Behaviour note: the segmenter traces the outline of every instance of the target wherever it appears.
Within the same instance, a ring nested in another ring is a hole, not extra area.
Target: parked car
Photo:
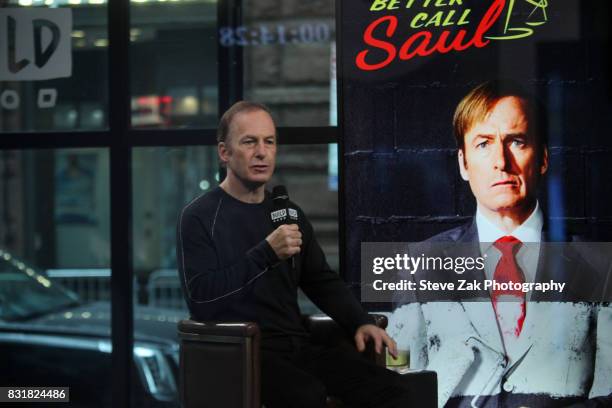
[[[51,280],[44,274],[0,248],[0,368],[0,385],[5,386],[70,386],[70,407],[111,407],[111,331],[110,302],[82,303],[77,295]],[[134,314],[133,407],[178,407],[178,354],[177,323],[183,316],[181,311],[135,305]]]

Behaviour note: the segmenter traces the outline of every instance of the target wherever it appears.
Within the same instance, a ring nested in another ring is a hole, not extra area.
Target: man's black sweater
[[[297,300],[298,285],[314,303],[343,327],[348,333],[353,334],[360,325],[373,322],[337,275],[330,269],[323,253],[313,234],[312,227],[301,210],[291,202],[290,207],[298,209],[298,224],[302,235],[301,253],[296,257],[294,269],[289,261],[279,261],[274,251],[265,239],[274,229],[271,219],[272,201],[267,192],[263,203],[253,204],[240,201],[228,194],[222,188],[218,187],[210,192],[196,199],[186,206],[180,214],[177,230],[177,260],[179,267],[179,274],[190,312],[194,319],[212,321],[256,321],[260,326],[264,337],[275,336],[307,336],[306,332],[302,325]]]

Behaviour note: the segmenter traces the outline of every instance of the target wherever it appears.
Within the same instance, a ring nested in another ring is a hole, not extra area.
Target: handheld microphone
[[[271,214],[271,219],[274,227],[287,224],[295,224],[298,220],[298,213],[296,209],[289,207],[289,196],[286,187],[282,185],[278,185],[273,188],[272,193],[273,208]],[[295,256],[291,256],[292,267],[295,268]]]

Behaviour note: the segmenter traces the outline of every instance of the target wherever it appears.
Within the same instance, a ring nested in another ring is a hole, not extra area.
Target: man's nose
[[[266,153],[266,147],[263,141],[256,144],[256,149],[255,153],[258,158],[262,158],[265,157]]]
[[[505,170],[508,162],[507,156],[508,152],[506,147],[502,140],[497,142],[498,143],[494,143],[494,148],[492,153],[493,155],[493,164],[495,169],[501,170]]]

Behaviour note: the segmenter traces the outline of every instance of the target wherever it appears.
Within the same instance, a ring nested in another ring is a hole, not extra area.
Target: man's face
[[[472,192],[483,211],[504,212],[511,214],[519,214],[523,211],[530,210],[535,202],[540,176],[546,172],[548,161],[547,150],[539,151],[535,136],[530,131],[524,101],[516,97],[510,96],[498,100],[483,121],[475,123],[464,135],[465,146],[464,151],[460,151],[458,157],[460,172],[463,179],[469,181]]]
[[[242,182],[245,186],[256,187],[265,184],[271,177],[275,168],[276,144],[276,131],[273,120],[267,112],[260,110],[237,113],[232,120],[226,142],[219,143],[218,149],[221,160],[226,163],[228,172]]]

